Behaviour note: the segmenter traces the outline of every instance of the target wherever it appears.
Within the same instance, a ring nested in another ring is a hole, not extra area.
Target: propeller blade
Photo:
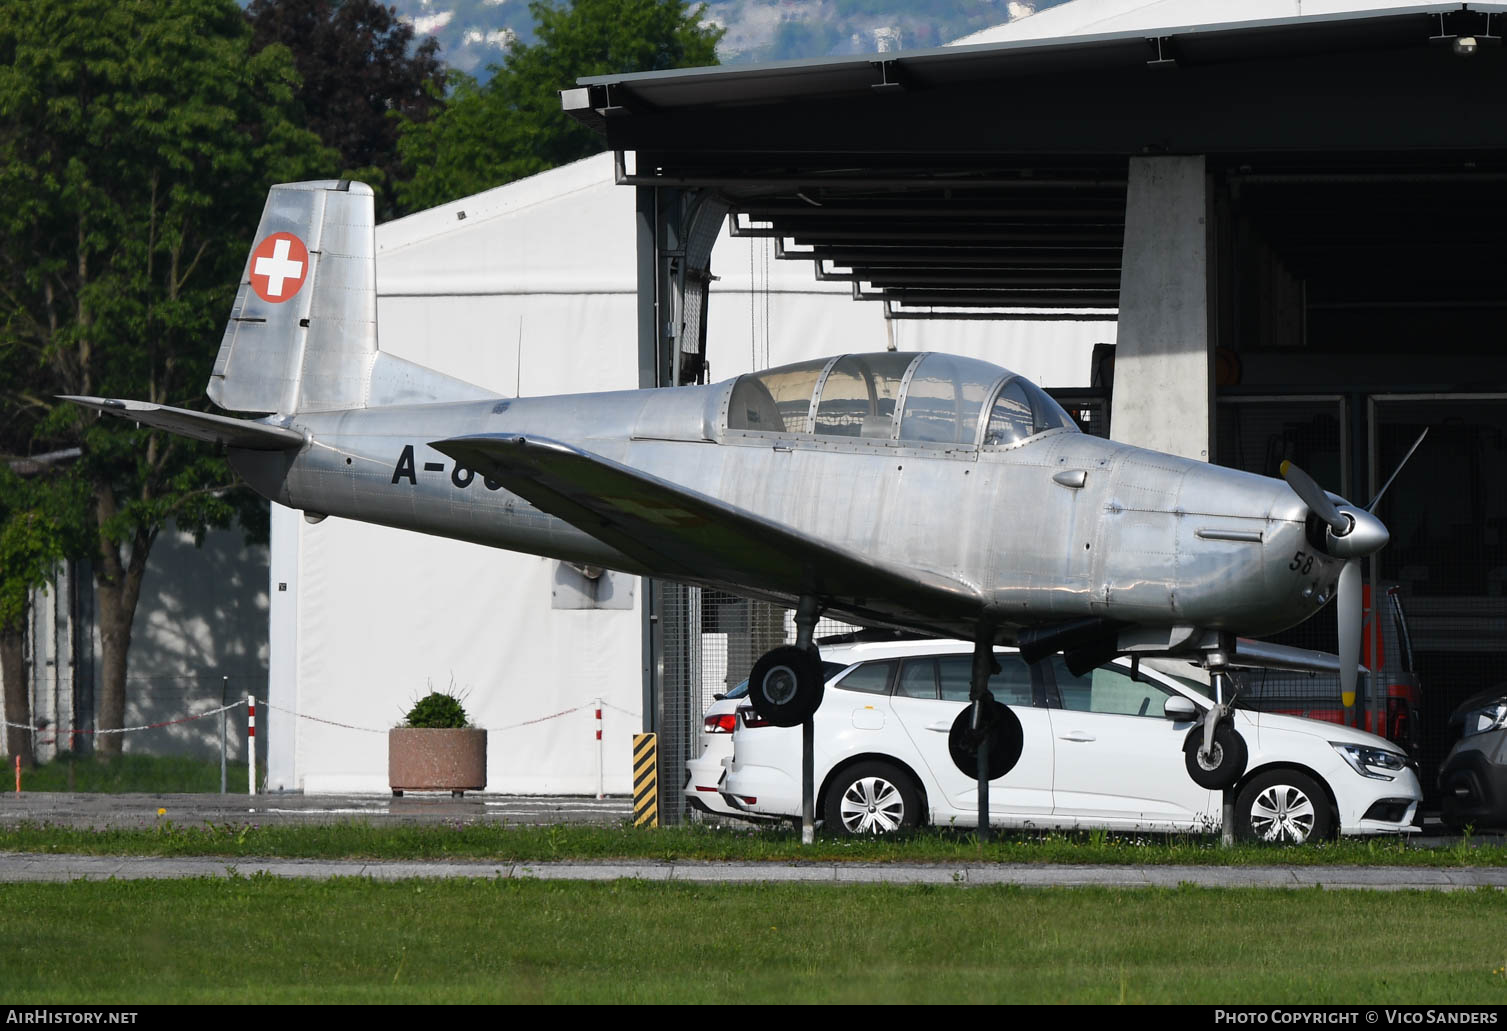
[[[1362,598],[1362,578],[1359,559],[1351,559],[1341,568],[1336,595],[1341,692],[1343,705],[1348,709],[1353,707],[1356,699],[1357,667],[1359,663],[1362,638],[1363,603]]]
[[[1377,504],[1426,437],[1429,428],[1425,427],[1415,442],[1397,466],[1391,476],[1377,493],[1366,507],[1367,511],[1374,511]]]
[[[1289,460],[1284,460],[1280,467],[1281,474],[1299,497],[1313,513],[1329,525],[1337,536],[1342,536],[1349,531],[1351,523],[1338,509],[1328,495],[1309,475]]]

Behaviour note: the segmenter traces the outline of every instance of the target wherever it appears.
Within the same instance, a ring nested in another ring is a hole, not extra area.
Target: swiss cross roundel
[[[307,275],[309,262],[307,248],[299,238],[291,233],[279,232],[266,237],[256,247],[252,253],[250,264],[250,282],[257,295],[266,302],[280,303],[293,297],[300,289]]]

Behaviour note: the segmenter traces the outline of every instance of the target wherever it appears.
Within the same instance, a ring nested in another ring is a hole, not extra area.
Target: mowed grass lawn
[[[0,969],[0,997],[9,1003],[503,1002],[655,1003],[918,1002],[1107,1003],[1507,1003],[1507,898],[1500,891],[1442,893],[1195,889],[1036,889],[950,886],[708,885],[639,882],[284,880],[260,875],[225,879],[0,885],[7,948]]]

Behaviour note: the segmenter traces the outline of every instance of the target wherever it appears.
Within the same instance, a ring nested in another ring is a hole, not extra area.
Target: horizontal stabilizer
[[[1230,664],[1240,667],[1275,669],[1300,672],[1338,674],[1340,670],[1340,658],[1337,654],[1310,650],[1238,637],[1234,652],[1230,657]],[[1357,665],[1357,670],[1362,676],[1370,673],[1364,665]]]
[[[566,444],[540,438],[499,434],[468,436],[433,442],[430,446],[498,482],[539,509],[563,519],[651,569],[661,570],[671,579],[741,585],[754,592],[782,595],[809,594],[836,601],[839,608],[908,618],[915,624],[943,627],[978,618],[983,602],[978,589],[942,575],[892,567],[875,557],[859,555],[775,523],[756,514]]]
[[[59,396],[63,400],[198,440],[220,443],[234,448],[263,451],[291,451],[302,447],[305,438],[299,432],[283,427],[145,402],[81,396]]]

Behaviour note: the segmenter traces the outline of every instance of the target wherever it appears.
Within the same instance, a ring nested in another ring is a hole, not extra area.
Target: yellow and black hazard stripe
[[[653,733],[634,734],[633,743],[633,770],[634,826],[658,827],[657,790],[657,735]]]

